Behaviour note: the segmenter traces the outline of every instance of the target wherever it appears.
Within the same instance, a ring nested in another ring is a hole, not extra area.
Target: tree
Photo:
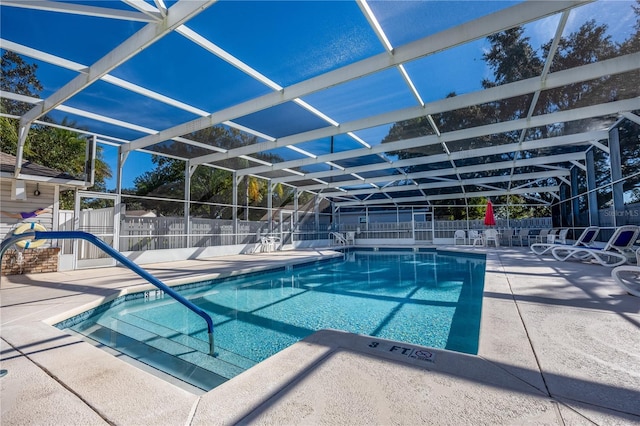
[[[538,55],[520,26],[487,37],[490,47],[482,57],[493,72],[492,78],[484,78],[481,83],[483,88],[489,88],[525,79],[539,76],[544,68],[544,62],[549,55],[552,44],[551,40],[542,46]],[[640,0],[636,0],[636,4],[633,8],[637,18],[635,32],[629,39],[618,45],[611,40],[605,25],[598,25],[592,20],[585,23],[576,31],[560,39],[549,72],[554,72],[608,59],[616,56],[640,51]],[[534,115],[592,105],[596,103],[636,97],[640,86],[640,74],[634,71],[620,75],[608,76],[592,81],[578,83],[552,90],[542,91],[532,111]],[[498,122],[502,122],[526,117],[529,112],[533,96],[529,94],[433,115],[434,122],[442,133]],[[393,124],[383,143],[425,135],[433,133],[426,116]],[[447,147],[451,152],[501,144],[519,142],[521,130],[507,133],[447,143]],[[583,120],[528,129],[526,138],[541,138],[585,131],[594,126],[593,120]],[[440,145],[432,145],[396,153],[400,159],[426,156],[443,153]],[[521,203],[523,208],[510,208],[510,217],[517,217],[546,212],[546,207],[532,209],[523,205],[528,201],[520,196],[511,196],[511,203]],[[631,143],[622,145],[623,158],[631,159],[623,167],[623,173],[636,166],[634,159],[640,158],[640,145]],[[468,160],[455,160],[456,166],[514,159],[511,153]],[[406,169],[407,173],[434,168],[448,167],[447,164],[416,165]],[[545,148],[546,154],[584,148],[572,147]],[[524,151],[517,154],[522,158],[530,157],[541,153]],[[554,201],[546,194],[533,192],[537,197],[546,201]],[[621,128],[621,141],[630,140],[626,135],[628,128]],[[639,176],[631,179],[625,187],[635,187]],[[492,172],[497,175],[512,173],[509,168]],[[481,173],[464,175],[466,179],[480,177]],[[454,209],[452,216],[460,215],[459,209]],[[536,171],[535,166],[529,170],[521,169],[521,172]],[[601,127],[603,123],[594,123]]]
[[[233,174],[223,169],[202,165],[197,167],[191,178],[190,187],[191,215],[212,218],[231,218],[231,212],[228,206],[233,198]],[[185,184],[185,162],[178,159],[156,155],[151,160],[156,165],[154,169],[146,172],[134,180],[135,188],[126,192],[138,195],[183,200]],[[226,149],[231,149],[251,144],[257,143],[257,138],[232,128],[218,126],[198,131],[188,135],[188,139],[209,145]],[[249,176],[238,184],[238,194],[247,194],[247,206],[263,206],[269,188],[264,180]],[[154,210],[161,215],[183,215],[183,205],[180,203],[154,199],[150,200],[138,199],[142,206],[147,209]],[[163,147],[163,152],[175,156],[190,158],[211,153],[203,148],[172,141],[168,141]],[[215,163],[219,166],[238,170],[249,166],[249,160],[238,158]],[[271,155],[259,155],[261,160],[273,162],[281,160]],[[284,193],[279,185],[275,191],[274,200],[278,201],[278,194],[282,194],[283,202],[285,202]],[[250,212],[251,219],[260,219],[262,214]]]
[[[526,79],[540,75],[544,65],[542,60],[537,57],[528,37],[524,37],[524,29],[518,26],[508,30],[488,36],[487,40],[491,43],[491,48],[482,56],[493,71],[493,80],[483,79],[482,84],[483,88],[489,88]],[[526,116],[533,97],[529,95],[494,102],[488,112],[500,121],[512,120]]]
[[[81,133],[59,128],[42,125],[33,125],[28,134],[23,151],[23,158],[38,164],[76,176],[81,180],[85,165],[86,140],[81,137]],[[5,51],[1,59],[2,78],[0,83],[3,91],[37,98],[42,87],[36,75],[37,65],[33,64],[28,64],[18,55],[10,51]],[[18,140],[18,120],[1,117],[0,122],[0,146],[3,152],[16,155]],[[111,177],[111,171],[108,165],[102,158],[102,148],[98,146],[96,152],[94,185],[91,189],[97,191],[104,191],[106,187],[105,180]],[[31,109],[32,105],[3,98],[0,107],[4,113],[19,116]],[[74,209],[74,193],[66,192],[61,195],[60,206],[64,209]],[[74,123],[64,119],[61,125],[69,128],[77,127]],[[43,121],[54,123],[50,118],[44,117]],[[96,204],[90,207],[101,207]]]
[[[42,88],[40,83],[36,76],[37,65],[33,64],[28,64],[17,54],[6,49],[0,60],[0,64],[2,72],[2,79],[0,79],[0,89],[4,91],[33,97],[37,97]],[[22,115],[31,109],[31,105],[23,102],[2,98],[0,101],[2,112],[19,116]]]
[[[540,73],[544,65],[536,55],[521,27],[517,27],[488,37],[492,47],[484,54],[484,59],[493,71],[494,75],[493,80],[484,79],[481,83],[484,89],[532,77]],[[486,125],[493,123],[516,119],[527,114],[531,96],[525,96],[512,99],[506,99],[486,104],[476,105],[433,115],[432,119],[439,131],[443,133]],[[435,133],[426,116],[393,124],[383,143],[426,135]],[[447,143],[447,149],[451,152],[456,152],[516,142],[519,140],[519,131],[505,134],[490,135]],[[445,153],[444,148],[439,144],[391,153],[402,159],[424,157],[427,161],[423,164],[405,168],[405,172],[412,173],[432,169],[449,168],[451,163],[436,164],[428,162],[428,156]],[[443,214],[455,219],[467,218],[467,210],[451,206],[452,200],[448,200],[442,203],[432,203],[447,206],[448,210],[438,209]],[[479,160],[487,164],[496,161],[505,161],[513,159],[512,154],[507,153],[484,157]],[[478,163],[478,158],[455,160],[456,166],[461,167]],[[485,213],[471,207],[468,213],[470,219]],[[485,199],[469,199],[466,204],[471,205],[478,202],[482,205],[487,204]],[[469,179],[482,176],[481,171],[463,177]],[[500,169],[495,174],[509,174],[511,169]],[[455,92],[450,92],[447,98],[456,96]]]
[[[583,24],[578,30],[559,40],[558,47],[549,72],[559,71],[609,59],[618,55],[618,49],[607,33],[607,25],[597,25],[593,19]],[[617,100],[619,88],[627,86],[628,82],[621,82],[618,78],[607,76],[592,81],[576,83],[553,90],[546,91],[541,101],[550,110],[564,110],[593,105],[597,102],[606,102]],[[589,119],[567,124],[559,129],[565,134],[586,130],[592,124]],[[542,46],[543,54],[548,54],[551,45],[551,41]]]

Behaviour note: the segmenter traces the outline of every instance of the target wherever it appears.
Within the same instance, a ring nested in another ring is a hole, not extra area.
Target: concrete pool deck
[[[502,247],[498,249],[456,248],[447,249],[488,253],[479,352],[477,357],[433,348],[410,358],[423,348],[330,330],[318,332],[209,392],[195,393],[167,382],[50,325],[130,288],[143,285],[143,280],[122,267],[2,277],[0,288],[0,367],[9,373],[0,379],[1,425],[50,424],[79,425],[116,424],[120,425],[315,424],[504,424],[599,425],[640,423],[640,299],[627,294],[610,278],[611,269],[596,265],[557,261],[536,256],[526,249]],[[275,265],[333,256],[329,249],[244,255],[143,266],[166,283],[191,281],[218,274],[227,275],[239,271],[255,271]]]

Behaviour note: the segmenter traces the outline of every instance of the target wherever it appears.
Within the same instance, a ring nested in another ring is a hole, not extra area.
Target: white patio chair
[[[512,236],[512,240],[514,239],[518,241],[520,246],[523,246],[525,240],[528,241],[529,231],[529,229],[523,228],[518,233],[518,234]]]
[[[349,245],[354,245],[355,243],[355,232],[353,231],[350,231],[346,232],[346,244]]]
[[[547,237],[552,230],[550,229],[542,229],[538,235],[536,236],[535,237],[535,242],[538,243],[546,243],[547,241]]]
[[[508,228],[503,231],[501,238],[503,241],[509,244],[509,246],[512,246],[512,238],[514,234],[514,230],[512,228]]]
[[[470,230],[469,233],[469,243],[473,245],[474,246],[481,245],[479,246],[484,246],[484,240],[482,235],[481,235],[479,231],[474,230]]]
[[[546,237],[546,241],[541,241],[541,243],[550,243],[554,242],[557,237],[557,235],[559,231],[559,229],[555,228],[551,229],[550,229]]]
[[[493,229],[486,229],[484,233],[484,243],[487,247],[492,240],[496,248],[500,246],[500,244],[497,230]]]
[[[272,245],[267,236],[263,236],[262,238],[261,236],[261,252],[263,252],[268,253],[272,251]]]
[[[457,245],[457,241],[460,240],[462,240],[463,245],[466,245],[466,234],[464,230],[456,230],[454,234],[454,245]]]
[[[566,241],[569,230],[570,229],[561,229],[558,234],[557,238],[555,240],[562,244],[567,244],[567,241]]]

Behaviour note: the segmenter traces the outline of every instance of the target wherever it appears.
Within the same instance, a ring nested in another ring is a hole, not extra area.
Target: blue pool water
[[[176,357],[220,375],[222,382],[320,329],[329,328],[473,354],[477,354],[485,267],[484,257],[438,252],[357,252],[345,252],[344,259],[320,262],[292,268],[185,286],[179,292],[212,316],[215,326],[215,342],[218,361],[226,363],[221,372],[207,365],[213,361],[201,355],[207,352],[208,340],[206,324],[201,318],[170,298],[158,292],[151,292],[132,300],[121,300],[111,303],[110,309],[100,308],[59,325],[60,329],[68,327],[152,365],[156,362],[169,365],[170,371]],[[203,388],[211,388],[210,384],[195,384]],[[192,370],[188,375],[197,376]]]

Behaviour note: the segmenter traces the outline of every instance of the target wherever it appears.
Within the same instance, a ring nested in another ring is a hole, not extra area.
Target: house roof
[[[221,168],[314,192],[343,206],[429,204],[471,198],[519,194],[536,203],[549,204],[558,199],[559,186],[568,179],[570,167],[584,164],[586,149],[606,149],[607,130],[621,118],[640,123],[639,52],[632,50],[589,63],[561,67],[553,64],[561,41],[591,19],[607,26],[612,41],[618,43],[635,36],[634,1],[537,1],[455,2],[410,1],[260,2],[199,0],[122,2],[116,1],[2,1],[2,47],[31,58],[48,71],[41,100],[4,92],[1,96],[33,104],[31,110],[21,117],[23,123],[37,122],[43,115],[70,117],[101,142],[117,146],[123,154],[140,151],[186,159],[190,165]],[[551,43],[540,71],[492,88],[481,84],[491,73],[482,56],[488,47],[487,37],[520,25],[535,48]],[[538,111],[539,99],[558,93],[575,98],[582,84],[613,76],[617,85],[616,98],[594,96],[569,106],[556,105],[552,111]],[[499,102],[523,104],[513,117],[469,117],[471,110]],[[235,130],[245,139],[244,147],[220,138],[213,144],[196,131],[216,129]],[[418,118],[424,124],[415,134],[391,135],[392,124]],[[453,126],[446,121],[456,113],[461,119]],[[417,153],[417,158],[404,158],[407,152]]]
[[[22,166],[18,179],[43,183],[62,184],[72,186],[85,186],[85,183],[78,180],[78,178],[67,173],[24,160]],[[15,177],[16,156],[0,152],[0,177],[14,179]]]

